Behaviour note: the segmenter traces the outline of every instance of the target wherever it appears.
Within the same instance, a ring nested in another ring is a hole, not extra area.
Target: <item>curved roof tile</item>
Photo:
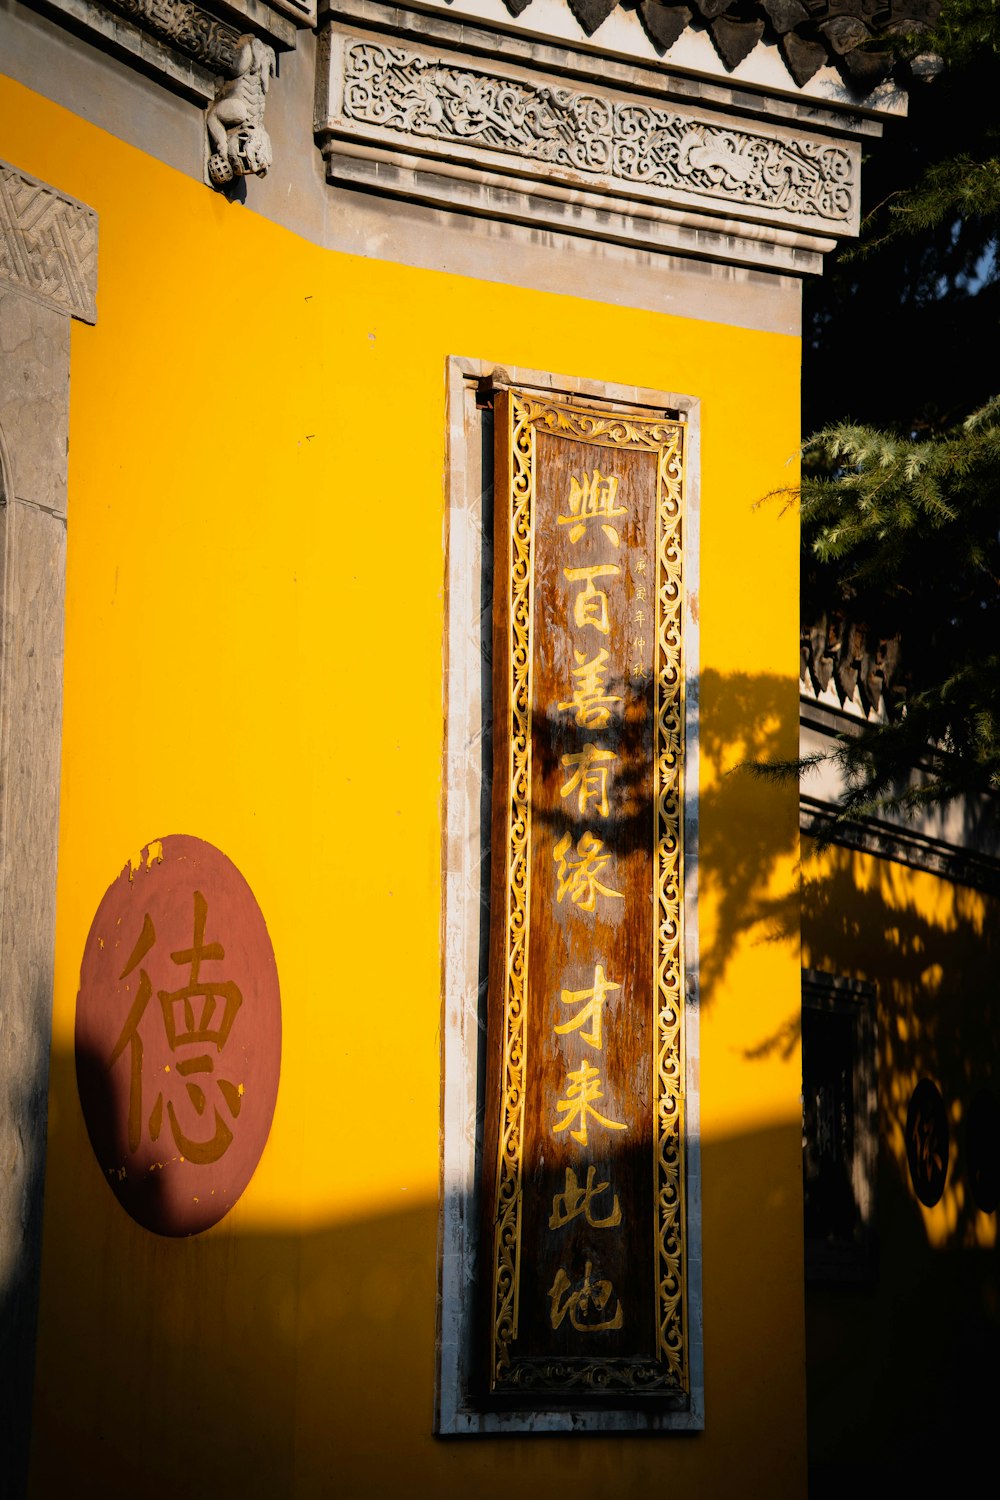
[[[805,85],[822,66],[833,62],[854,84],[870,90],[890,75],[896,59],[887,41],[894,36],[916,33],[932,25],[940,12],[941,0],[690,0],[690,4],[675,4],[665,0],[638,0],[638,10],[645,30],[656,47],[668,51],[690,24],[706,27],[727,70],[733,71],[765,36],[777,42],[790,73],[800,87]],[[568,6],[588,36],[593,34],[617,7],[621,0],[567,0]],[[510,12],[517,17],[531,4],[531,0],[503,0]]]

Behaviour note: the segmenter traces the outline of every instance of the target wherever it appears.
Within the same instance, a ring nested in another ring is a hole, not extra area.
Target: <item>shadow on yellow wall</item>
[[[706,1353],[709,1406],[740,1413],[728,1426],[730,1443],[707,1453],[697,1437],[431,1439],[439,1205],[434,1201],[316,1229],[228,1232],[225,1226],[186,1241],[154,1237],[130,1222],[92,1171],[81,1181],[62,1151],[51,1164],[47,1191],[59,1201],[62,1232],[71,1240],[74,1205],[93,1223],[93,1193],[107,1194],[106,1240],[82,1249],[84,1260],[102,1273],[47,1286],[47,1316],[65,1329],[57,1356],[48,1348],[50,1379],[37,1385],[31,1494],[38,1497],[198,1496],[411,1497],[420,1500],[475,1494],[486,1500],[509,1500],[512,1488],[537,1496],[567,1488],[585,1497],[647,1495],[669,1460],[676,1484],[690,1486],[695,1473],[713,1497],[745,1494],[742,1456],[753,1449],[765,1407],[782,1388],[781,1330],[768,1315],[770,1289],[796,1274],[795,1252],[779,1222],[778,1251],[762,1261],[730,1249],[752,1221],[763,1244],[772,1238],[769,1220],[783,1220],[788,1206],[778,1192],[760,1195],[762,1174],[777,1184],[788,1174],[788,1131],[780,1128],[707,1144],[703,1151],[706,1223]],[[75,1060],[61,1053],[53,1059],[53,1095],[66,1100],[75,1088]],[[796,1444],[791,1440],[786,1483],[794,1488]],[[740,1307],[741,1327],[735,1340],[726,1311]],[[768,1386],[768,1346],[775,1344],[775,1386]],[[350,1142],[331,1140],[330,1151],[350,1150]]]
[[[704,1011],[701,1032],[704,1323],[708,1430],[703,1437],[539,1437],[436,1441],[431,1437],[439,1205],[423,1195],[400,1211],[356,1211],[327,1224],[310,1221],[309,1182],[303,1182],[302,1222],[245,1220],[239,1210],[208,1233],[190,1240],[160,1239],[132,1224],[100,1180],[79,1109],[73,1056],[57,1049],[52,1057],[50,1154],[47,1175],[46,1257],[43,1345],[36,1397],[32,1495],[194,1496],[354,1496],[508,1500],[513,1487],[530,1497],[573,1491],[580,1498],[647,1496],[669,1468],[676,1494],[745,1497],[747,1457],[760,1448],[762,1431],[784,1430],[760,1461],[776,1494],[801,1495],[803,1450],[801,1201],[796,1052],[750,1058],[748,1050],[780,1016],[792,990],[786,970],[797,955],[797,822],[789,791],[725,773],[753,753],[789,753],[793,685],[774,677],[707,672],[701,682],[702,787],[700,868]],[[326,1178],[336,1182],[340,1166],[373,1158],[366,1129],[318,1088],[331,1071],[315,1060],[313,1073],[287,1071],[281,1088],[307,1094],[310,1149],[323,1148]],[[356,1064],[371,1081],[371,1116],[387,1108],[379,1010],[372,1009],[369,1052]],[[288,1033],[307,1025],[298,995],[284,993]],[[403,1180],[409,1139],[402,1124],[395,1137]],[[422,1137],[438,1125],[423,1113],[413,1124]],[[347,995],[330,993],[327,1004],[348,1004]]]
[[[811,1288],[807,1297],[810,1439],[815,1497],[833,1493],[858,1474],[873,1486],[908,1476],[924,1485],[936,1477],[955,1487],[992,1453],[1000,1385],[997,1214],[979,1211],[971,1194],[966,1116],[975,1095],[998,1084],[997,901],[934,876],[840,847],[818,850],[807,840],[803,868],[803,953],[807,966],[871,981],[876,987],[879,1068],[878,1279],[872,1287]],[[943,1095],[950,1131],[947,1180],[941,1202],[928,1209],[918,1201],[910,1181],[905,1138],[909,1098],[920,1079],[931,1078]]]
[[[743,761],[787,749],[789,684],[779,677],[706,671],[702,676],[700,833],[705,1327],[708,1424],[724,1415],[728,1452],[694,1440],[629,1439],[629,1464],[623,1469],[621,1440],[550,1438],[437,1443],[430,1440],[437,1244],[436,1201],[316,1227],[291,1224],[235,1232],[229,1224],[191,1241],[156,1240],[128,1221],[99,1182],[79,1118],[73,1058],[57,1050],[50,1080],[55,1132],[48,1172],[47,1255],[80,1274],[47,1279],[48,1359],[36,1392],[33,1495],[254,1495],[509,1496],[513,1484],[538,1495],[571,1483],[578,1496],[647,1494],[667,1459],[677,1481],[719,1497],[746,1494],[746,1465],[775,1401],[796,1413],[773,1289],[801,1278],[801,1241],[788,1230],[797,1208],[798,1144],[793,1122],[765,1123],[788,1069],[798,1067],[798,1019],[756,988],[759,956],[798,939],[797,834],[787,792],[733,772]],[[931,877],[838,848],[806,854],[803,893],[807,965],[876,983],[880,1059],[879,1280],[873,1288],[810,1292],[808,1299],[810,1430],[816,1495],[849,1479],[855,1493],[877,1473],[917,1476],[944,1455],[955,1478],[987,1447],[998,1390],[995,1218],[980,1214],[969,1198],[963,1164],[963,1115],[976,1088],[996,1080],[995,902]],[[951,1171],[940,1209],[923,1210],[909,1187],[902,1134],[909,1094],[923,1075],[937,1080],[951,1113]],[[332,1164],[365,1148],[317,1104],[311,1118]]]

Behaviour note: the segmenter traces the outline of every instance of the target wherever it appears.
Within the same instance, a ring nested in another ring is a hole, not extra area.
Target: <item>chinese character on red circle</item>
[[[248,884],[224,854],[200,839],[175,835],[154,843],[122,871],[101,902],[84,951],[76,1025],[77,1077],[88,1131],[103,1173],[122,1205],[140,1224],[163,1235],[199,1233],[221,1219],[247,1186],[266,1143],[277,1094],[281,1041],[280,997],[274,957],[262,915]]]

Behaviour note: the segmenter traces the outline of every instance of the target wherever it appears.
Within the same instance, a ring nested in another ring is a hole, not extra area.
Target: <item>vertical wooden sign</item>
[[[494,758],[489,1025],[481,1254],[489,1392],[492,1396],[620,1403],[623,1397],[682,1398],[689,1388],[685,1286],[684,1102],[682,537],[685,428],[679,421],[600,409],[514,390],[499,392],[496,405],[494,628]]]

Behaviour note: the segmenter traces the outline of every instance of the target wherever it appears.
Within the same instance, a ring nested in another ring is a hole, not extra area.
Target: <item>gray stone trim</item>
[[[909,814],[893,810],[845,824],[836,820],[844,784],[838,765],[825,759],[804,774],[800,786],[800,831],[821,840],[867,852],[981,890],[1000,893],[1000,808],[995,797],[981,795],[923,807]],[[854,714],[830,707],[803,692],[800,701],[800,756],[829,755],[839,737],[861,733],[864,721],[861,707]],[[927,778],[927,767],[913,765],[905,790],[918,791]],[[800,686],[809,687],[808,677]]]
[[[560,77],[492,58],[481,60],[437,47],[398,44],[382,36],[330,23],[321,35],[316,124],[331,179],[432,204],[644,246],[804,274],[820,270],[822,256],[839,238],[858,231],[860,143],[795,128],[601,88],[572,88]]]
[[[435,1431],[441,1435],[470,1436],[496,1433],[699,1430],[704,1426],[699,1080],[698,893],[698,548],[699,402],[674,394],[499,366],[487,360],[453,358],[448,361],[446,619],[444,676],[446,721],[444,773],[442,947],[442,1112],[438,1323]],[[688,421],[688,488],[685,512],[685,660],[686,680],[684,925],[686,973],[686,1151],[688,1320],[691,1392],[688,1410],[591,1412],[562,1409],[482,1413],[471,1398],[472,1288],[476,1281],[476,1151],[481,1122],[477,1116],[478,1082],[483,1062],[480,1006],[486,980],[482,914],[488,911],[489,782],[491,611],[482,583],[492,547],[492,492],[482,459],[484,433],[476,395],[482,381],[684,413]]]
[[[267,0],[217,0],[219,10],[236,18],[241,31],[253,30],[267,36],[275,45],[295,47],[295,29],[310,29],[316,26],[316,0]]]
[[[821,273],[823,254],[835,246],[832,240],[751,230],[727,220],[705,220],[654,207],[631,213],[611,197],[568,189],[545,196],[531,191],[517,178],[487,174],[456,167],[446,174],[428,169],[427,163],[405,164],[394,155],[352,147],[328,156],[328,177],[331,184],[359,187],[434,207],[447,208],[537,228],[550,229],[651,252],[681,254],[715,262],[801,275]]]
[[[93,209],[61,193],[7,163],[0,161],[0,281],[53,309],[93,324],[96,320],[97,248],[97,216]]]
[[[40,10],[85,36],[104,51],[136,65],[139,70],[168,82],[174,91],[195,104],[203,106],[214,97],[218,75],[94,0],[33,0]]]
[[[1000,859],[974,850],[946,843],[914,827],[905,827],[873,819],[841,824],[836,821],[836,809],[829,804],[800,793],[800,832],[823,841],[864,852],[942,877],[957,884],[1000,896]]]
[[[239,38],[246,34],[263,36],[277,50],[295,48],[297,35],[296,23],[261,0],[219,0],[220,14],[191,0],[61,0],[29,0],[34,4],[85,35],[165,82],[200,106],[214,99],[219,79],[236,76]],[[313,13],[307,5],[302,10],[298,26],[313,25]]]
[[[233,26],[220,21],[189,0],[107,0],[107,8],[122,15],[138,28],[186,55],[213,73],[231,75],[235,70],[235,55],[240,32]]]
[[[250,27],[242,26],[241,30],[261,31],[276,42],[289,34],[288,27],[282,25],[282,18],[287,17],[295,27],[312,28],[316,23],[316,0],[272,0],[266,5],[260,0],[219,0],[219,9],[250,22]],[[286,45],[294,46],[294,32]]]
[[[93,274],[96,252],[96,219],[87,209],[12,169],[3,169],[3,203],[10,209],[11,186],[21,232],[38,236],[28,253],[28,270],[0,281],[0,994],[0,1365],[0,1451],[3,1455],[3,1493],[23,1494],[28,1460],[41,1239],[55,935],[62,706],[70,319],[86,286],[93,317]],[[74,235],[82,233],[85,255]]]

